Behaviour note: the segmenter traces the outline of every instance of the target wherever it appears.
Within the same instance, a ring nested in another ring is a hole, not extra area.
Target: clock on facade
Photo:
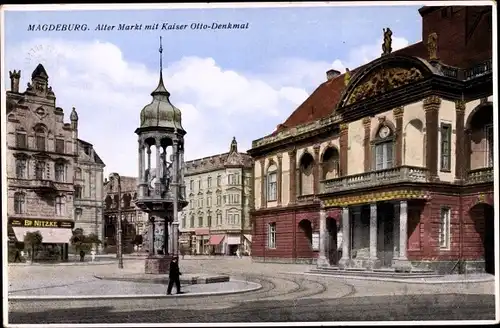
[[[390,131],[389,127],[385,126],[383,126],[379,131],[379,137],[383,139],[384,137],[385,139],[388,135],[389,137]]]

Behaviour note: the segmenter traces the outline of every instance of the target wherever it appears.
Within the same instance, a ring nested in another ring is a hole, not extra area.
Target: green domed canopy
[[[181,111],[172,104],[169,99],[170,94],[166,89],[163,82],[162,72],[160,70],[160,80],[158,86],[151,94],[153,98],[152,102],[144,107],[141,112],[140,117],[141,122],[140,124],[140,128],[155,127],[159,127],[170,128],[178,130],[184,130],[181,123]]]

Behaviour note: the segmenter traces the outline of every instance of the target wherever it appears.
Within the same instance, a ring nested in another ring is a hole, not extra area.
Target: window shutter
[[[267,202],[267,193],[268,195],[267,190],[268,188],[267,175],[264,175],[263,179],[264,183],[263,182],[264,186],[264,187],[262,191],[264,193],[264,197],[263,197]]]
[[[375,160],[376,166],[376,170],[380,170],[383,169],[384,159],[384,152],[383,145],[381,144],[375,146],[375,156],[376,156]]]
[[[387,142],[389,143],[384,144],[386,152],[385,163],[385,169],[392,168],[393,162],[393,151],[394,143],[392,142]]]

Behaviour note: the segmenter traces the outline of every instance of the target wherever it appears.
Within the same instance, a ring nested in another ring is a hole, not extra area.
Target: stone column
[[[319,255],[317,263],[317,266],[324,266],[328,265],[328,263],[326,251],[326,240],[328,233],[327,235],[326,222],[326,212],[324,208],[321,208],[320,211],[319,232]]]
[[[464,132],[465,126],[465,101],[460,100],[455,102],[456,114],[456,129],[455,127],[456,135],[455,158],[455,181],[459,183],[465,179],[464,173],[465,175],[465,136]]]
[[[160,251],[163,251],[163,255],[165,252],[166,244],[165,237],[165,222],[164,218],[160,217],[155,217],[154,222],[154,243],[155,255],[160,255]]]
[[[161,141],[157,140],[156,145],[156,179],[157,179],[155,183],[155,194],[160,196],[161,192],[161,184],[160,179],[162,175],[161,162],[161,155],[160,151],[161,147],[160,142]]]
[[[296,183],[297,185],[296,172],[296,166],[297,162],[296,157],[296,149],[292,150],[288,152],[290,162],[289,175],[289,204],[291,205],[296,203],[296,192],[297,188]]]
[[[347,123],[343,123],[341,124],[340,125],[340,135],[339,139],[340,149],[340,176],[346,176],[348,171],[348,143],[349,145],[348,136],[348,125]]]
[[[370,262],[369,264],[372,269],[380,266],[380,262],[377,256],[377,237],[378,239],[377,230],[378,232],[377,225],[377,204],[373,202],[370,206],[370,247],[369,254]]]
[[[393,257],[395,257],[399,258],[399,237],[400,235],[399,230],[400,224],[399,220],[400,214],[400,206],[399,202],[398,202],[394,204],[394,208],[393,237]]]
[[[141,139],[140,141],[139,139],[139,144],[138,155],[139,159],[138,163],[139,167],[139,174],[138,179],[138,181],[140,185],[143,181],[144,183],[144,146]]]
[[[402,165],[403,161],[403,121],[404,107],[398,107],[393,110],[393,114],[395,121],[396,125],[395,130],[395,166],[398,167]]]
[[[438,145],[439,111],[441,100],[438,96],[430,96],[424,99],[423,105],[425,113],[426,127],[426,164],[428,171],[428,177],[430,181],[439,181],[438,174]]]
[[[411,270],[411,263],[407,257],[407,223],[408,219],[407,214],[407,200],[403,200],[399,202],[399,256],[393,259],[393,266],[396,270],[403,271],[407,271]]]
[[[178,218],[179,188],[179,153],[178,149],[179,147],[179,143],[177,139],[174,138],[172,148],[172,159],[173,157],[172,170],[173,170],[171,180],[172,178],[171,187],[173,194],[173,211],[171,221],[172,219],[172,232],[171,230],[172,238],[172,254],[178,256]]]
[[[168,245],[167,254],[172,255],[173,253],[173,239],[172,226],[172,222],[168,222],[166,230],[167,234],[168,241]]]
[[[151,148],[148,144],[147,149],[147,169],[150,170],[151,168]],[[151,174],[151,172],[148,173]],[[148,178],[150,177],[145,177]]]
[[[282,155],[280,152],[277,156],[278,163],[277,172],[277,205],[280,206],[281,206],[282,200]]]
[[[364,128],[364,137],[363,141],[364,151],[364,171],[366,172],[370,172],[371,170],[372,165],[371,148],[370,142],[371,136],[371,118],[369,117],[365,117],[362,121]]]
[[[266,208],[267,206],[266,187],[266,176],[265,163],[265,159],[260,159],[261,175],[261,208]]]
[[[350,221],[349,208],[345,206],[342,210],[342,235],[343,239],[342,246],[342,256],[339,262],[339,267],[345,268],[350,266],[351,262],[350,257],[351,237],[350,228]]]
[[[154,217],[151,217],[149,214],[148,217],[148,243],[149,253],[148,251],[149,256],[151,256],[155,255],[156,252],[154,242],[154,228],[155,230],[154,223]]]
[[[314,154],[314,158],[313,177],[313,194],[316,195],[319,193],[319,179],[320,179],[319,175],[320,157],[319,159],[320,150],[320,146],[321,145],[317,144],[313,147]]]

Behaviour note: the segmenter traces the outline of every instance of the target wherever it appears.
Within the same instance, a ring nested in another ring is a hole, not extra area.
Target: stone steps
[[[408,279],[431,278],[443,277],[443,275],[436,274],[436,273],[430,270],[418,269],[414,269],[410,272],[397,272],[393,269],[389,268],[386,268],[370,270],[362,268],[354,268],[342,269],[338,267],[325,267],[323,268],[317,268],[309,270],[308,273],[319,274],[324,274],[340,276],[359,276],[366,277],[389,278]]]

